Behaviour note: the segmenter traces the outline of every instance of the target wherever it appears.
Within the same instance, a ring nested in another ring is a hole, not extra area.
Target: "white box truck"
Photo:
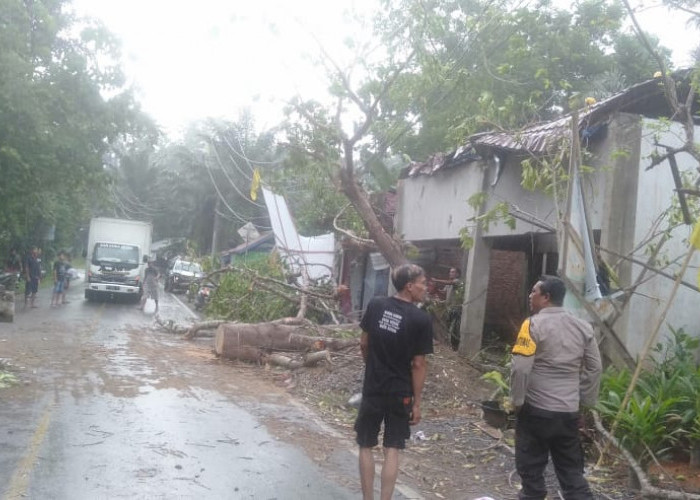
[[[152,225],[148,222],[100,217],[96,217],[90,222],[86,260],[85,299],[92,300],[99,297],[108,298],[126,297],[138,301],[143,291],[143,281],[146,264],[150,256],[152,233]]]

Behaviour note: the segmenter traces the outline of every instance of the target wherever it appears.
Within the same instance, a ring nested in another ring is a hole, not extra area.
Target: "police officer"
[[[516,466],[523,485],[518,498],[525,500],[543,500],[547,493],[543,474],[550,454],[565,500],[593,499],[592,493],[583,475],[584,461],[578,429],[580,405],[593,406],[597,401],[602,365],[596,338],[590,325],[564,310],[562,306],[566,290],[563,280],[552,276],[543,276],[533,287],[529,296],[530,307],[533,315],[523,323],[512,351],[511,380],[511,397],[517,413],[516,434]]]

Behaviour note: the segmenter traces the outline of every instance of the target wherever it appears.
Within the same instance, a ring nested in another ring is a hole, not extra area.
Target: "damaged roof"
[[[445,168],[449,168],[480,159],[483,155],[501,152],[526,152],[534,154],[544,154],[570,134],[572,114],[567,114],[559,119],[534,125],[515,132],[487,132],[476,134],[470,137],[467,143],[451,154],[442,153],[434,155],[424,162],[412,164],[406,172],[409,177],[420,175],[430,175]],[[579,111],[579,133],[582,138],[592,137],[608,123],[614,113],[621,112],[636,114],[651,118],[656,118],[670,115],[670,107],[666,99],[664,87],[661,78],[656,78],[637,84],[594,104],[586,106]],[[680,70],[671,75],[677,83],[677,91],[679,102],[684,102],[688,95],[691,70]],[[698,101],[694,99],[692,104],[694,116],[698,111]]]

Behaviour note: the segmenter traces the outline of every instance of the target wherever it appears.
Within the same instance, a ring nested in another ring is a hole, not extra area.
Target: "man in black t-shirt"
[[[357,442],[360,447],[359,462],[363,496],[365,500],[374,498],[374,458],[371,449],[378,444],[378,434],[383,421],[384,425],[383,445],[385,457],[381,476],[381,500],[388,500],[392,496],[398,473],[399,450],[405,448],[405,440],[410,437],[410,426],[419,423],[421,416],[421,395],[427,371],[425,355],[433,352],[432,322],[429,315],[414,305],[423,300],[426,290],[426,278],[423,269],[416,265],[406,264],[395,269],[392,274],[392,280],[397,292],[394,297],[379,297],[372,299],[360,324],[363,331],[361,339],[361,350],[366,363],[361,405],[355,425]]]

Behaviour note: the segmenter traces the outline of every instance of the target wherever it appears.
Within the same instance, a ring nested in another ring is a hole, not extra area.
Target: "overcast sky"
[[[340,2],[329,0],[196,0],[72,0],[79,13],[101,19],[123,42],[125,68],[131,80],[137,85],[143,108],[171,133],[176,133],[190,121],[210,116],[236,119],[241,108],[249,105],[257,118],[259,128],[275,125],[285,101],[297,92],[306,97],[325,94],[325,79],[307,58],[318,53],[317,39],[337,59],[344,60],[342,42],[346,36],[362,28],[344,21],[343,11],[352,7],[367,13],[377,0],[347,0]],[[687,48],[698,44],[698,31],[686,27],[682,19],[671,19],[663,8],[648,8],[639,16],[644,28],[659,35],[663,44],[673,49],[676,66],[682,66],[690,62]]]

